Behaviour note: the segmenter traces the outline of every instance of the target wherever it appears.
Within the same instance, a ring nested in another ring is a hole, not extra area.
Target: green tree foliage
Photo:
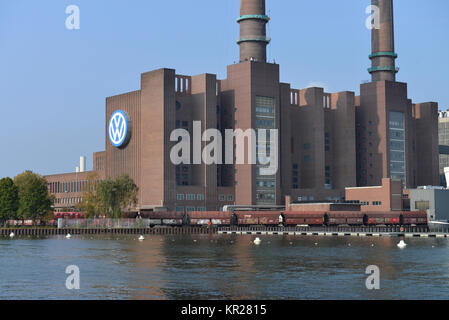
[[[49,193],[46,180],[41,176],[30,171],[27,171],[14,178],[14,184],[18,187],[19,199],[18,217],[22,219],[45,219],[50,211],[53,203],[53,198]]]
[[[19,206],[19,195],[17,186],[14,183],[12,179],[7,177],[0,180],[0,223],[4,223],[4,221],[11,219],[16,219],[17,213]]]
[[[113,218],[120,218],[122,215],[122,211],[127,209],[137,204],[137,198],[138,188],[132,179],[127,174],[114,179],[109,178],[103,181],[95,181],[95,183],[89,183],[90,187],[83,197],[83,201],[79,207],[85,212],[86,212],[88,217],[103,215]]]
[[[100,204],[96,195],[96,186],[99,181],[97,173],[90,173],[87,178],[87,189],[84,191],[82,199],[84,200],[76,207],[80,210],[85,213],[87,218],[92,218],[96,216],[100,216],[105,214],[103,209]]]

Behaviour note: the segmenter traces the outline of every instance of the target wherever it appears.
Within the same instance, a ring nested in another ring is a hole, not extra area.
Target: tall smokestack
[[[380,26],[374,26],[372,30],[372,53],[370,56],[372,63],[372,67],[368,70],[371,73],[373,82],[387,80],[392,81],[396,81],[396,74],[398,70],[395,65],[395,60],[398,56],[395,52],[394,37],[394,23],[393,0],[372,0],[372,6],[379,8]]]
[[[81,172],[85,172],[86,168],[86,157],[82,156],[80,158],[80,162],[79,171]]]
[[[266,35],[266,24],[269,20],[269,16],[266,16],[265,0],[241,0],[241,16],[236,20],[240,25],[240,38],[237,43],[240,45],[240,62],[251,60],[266,62],[266,47],[270,41]]]

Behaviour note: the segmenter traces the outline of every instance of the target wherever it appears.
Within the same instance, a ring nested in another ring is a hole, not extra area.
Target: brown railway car
[[[365,212],[365,224],[369,226],[382,225],[401,225],[402,221],[401,216],[402,218],[401,212],[397,211],[399,212]]]
[[[416,212],[401,212],[402,218],[402,224],[405,225],[427,225],[428,223],[427,213],[424,211],[418,211]]]
[[[278,225],[279,221],[280,211],[241,211],[239,212],[235,212],[234,214],[238,225]]]
[[[278,211],[274,212],[266,212],[260,213],[259,220],[259,224],[262,225],[270,225],[272,226],[277,225],[275,226],[279,225],[280,221],[279,220],[280,212]]]
[[[189,225],[231,225],[232,214],[231,212],[209,211],[205,211],[203,212],[191,212],[188,214],[189,220]]]
[[[151,225],[174,225],[178,226],[184,224],[185,216],[186,215],[182,212],[148,212],[140,214],[142,215],[140,216],[145,219],[149,219]]]
[[[309,225],[320,226],[324,225],[324,221],[325,211],[305,212],[301,212],[283,211],[282,215],[285,226],[300,225]]]
[[[365,214],[361,212],[347,211],[342,211],[340,212],[326,212],[324,215],[324,224],[328,226],[343,225],[363,225],[365,221],[364,216],[365,218]]]

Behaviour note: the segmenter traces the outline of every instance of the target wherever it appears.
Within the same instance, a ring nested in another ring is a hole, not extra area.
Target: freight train
[[[126,218],[141,219],[148,219],[150,226],[236,226],[244,227],[255,226],[275,227],[273,226],[292,227],[298,226],[309,227],[358,226],[374,227],[379,226],[428,226],[427,213],[423,211],[410,212],[406,211],[372,212],[344,211],[310,211],[302,212],[278,210],[256,211],[234,211],[218,211],[190,212],[186,214],[182,212],[144,212],[139,215],[136,213],[128,214]],[[56,225],[59,218],[70,219],[84,219],[84,214],[77,212],[68,212],[62,213],[54,212],[54,219],[44,224],[47,225]],[[20,221],[8,221],[8,225],[23,226],[43,225],[43,222],[30,220]]]
[[[237,211],[233,212],[223,211],[190,212],[186,214],[179,212],[159,212],[143,213],[140,218],[149,219],[151,226],[158,226],[162,225],[171,226],[180,226],[184,225],[197,226],[281,226],[287,227],[296,226],[307,226],[311,227],[324,226],[428,226],[427,213],[423,211],[411,212],[398,211],[384,212],[358,212],[350,211],[346,212],[342,211],[319,211],[305,212],[283,211]]]
[[[49,220],[45,220],[37,219],[33,220],[29,219],[21,220],[7,220],[5,225],[12,227],[28,227],[45,226],[56,227],[58,219],[62,218],[63,219],[85,219],[85,213],[81,212],[53,212],[53,218]]]

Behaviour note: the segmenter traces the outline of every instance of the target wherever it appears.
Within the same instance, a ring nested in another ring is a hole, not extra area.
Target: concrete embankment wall
[[[8,236],[12,231],[16,236],[27,235],[33,235],[37,236],[48,235],[65,235],[69,233],[72,235],[83,234],[134,234],[138,235],[145,234],[166,235],[187,234],[210,234],[218,232],[216,228],[189,227],[175,227],[171,228],[131,228],[109,229],[90,229],[66,228],[62,229],[50,228],[4,228],[0,229],[0,236]]]

